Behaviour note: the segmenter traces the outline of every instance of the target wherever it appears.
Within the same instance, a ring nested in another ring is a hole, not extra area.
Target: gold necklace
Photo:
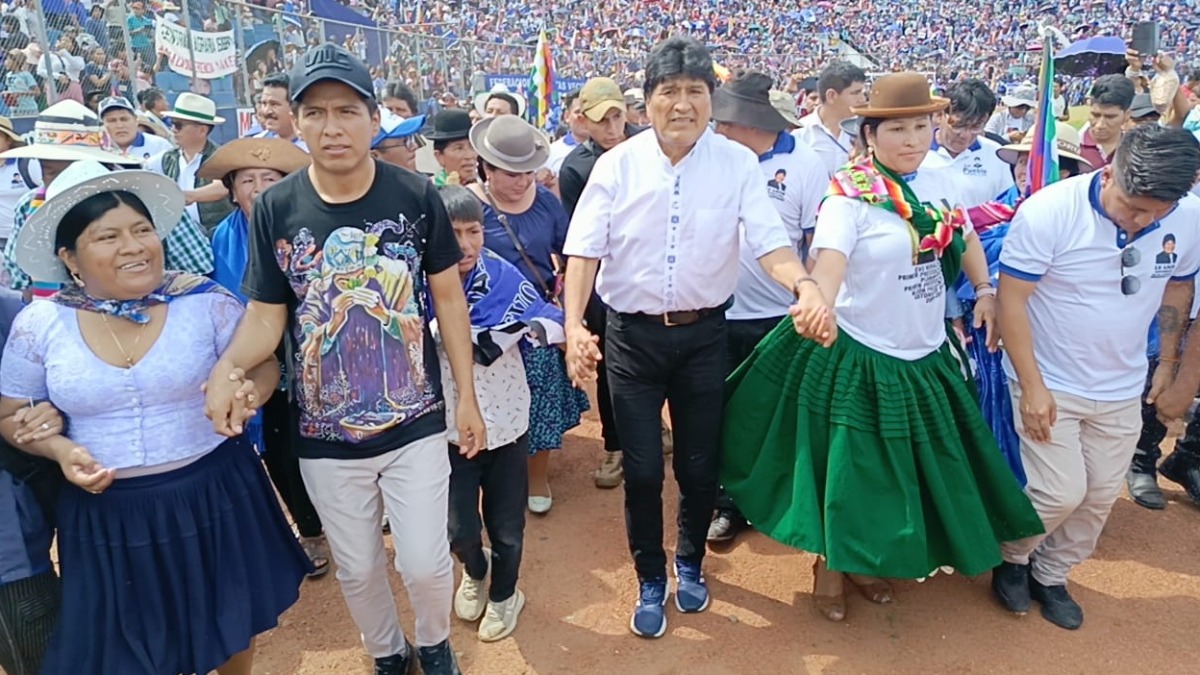
[[[128,352],[127,352],[111,327],[106,315],[102,313],[100,315],[102,320],[114,342],[126,362],[126,368],[132,368],[134,364],[134,357]],[[132,346],[132,350],[135,354],[141,337],[146,328],[150,322],[143,323],[136,336]]]

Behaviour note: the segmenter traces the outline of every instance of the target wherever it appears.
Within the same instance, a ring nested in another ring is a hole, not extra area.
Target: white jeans
[[[1022,461],[1028,480],[1025,491],[1042,520],[1046,534],[1002,544],[1003,560],[1021,565],[1032,561],[1032,575],[1043,585],[1065,585],[1071,568],[1089,558],[1094,550],[1113,505],[1119,495],[1141,431],[1141,407],[1139,398],[1116,402],[1093,401],[1062,392],[1051,391],[1057,407],[1057,417],[1048,443],[1036,443],[1028,437],[1019,418],[1015,420],[1020,443]],[[1020,411],[1021,389],[1015,381],[1009,380],[1013,411]]]
[[[394,598],[388,583],[387,559],[380,522],[386,507],[394,543],[396,567],[404,581],[415,616],[417,646],[433,646],[449,638],[453,587],[453,567],[447,535],[448,497],[450,468],[445,434],[436,434],[384,454],[366,459],[300,459],[300,468],[307,490],[321,519],[337,570],[337,578],[368,655],[379,658],[404,652],[405,642]]]

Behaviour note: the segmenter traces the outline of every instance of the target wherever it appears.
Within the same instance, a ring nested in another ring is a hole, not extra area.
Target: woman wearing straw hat
[[[976,365],[975,372],[982,412],[1004,456],[1021,484],[1025,484],[1025,475],[1021,464],[1019,442],[1014,425],[1012,408],[1000,352],[988,350],[986,330],[974,327],[974,308],[977,298],[973,287],[967,279],[961,277],[956,288],[956,293],[963,306],[962,325],[956,327],[970,338],[966,345],[967,352]],[[996,149],[997,156],[1012,167],[1014,186],[995,200],[969,209],[968,215],[987,258],[991,283],[998,284],[1000,252],[1012,218],[1027,189],[1029,158],[1032,151],[1032,138]],[[1065,122],[1056,122],[1056,141],[1059,155],[1060,177],[1064,178],[1092,171],[1093,167],[1080,153],[1080,137],[1078,131]]]
[[[295,602],[309,564],[290,530],[254,451],[244,439],[216,436],[205,416],[203,383],[244,311],[236,297],[202,276],[164,272],[162,237],[181,221],[184,195],[169,179],[145,171],[109,171],[96,162],[77,162],[62,172],[17,240],[16,261],[34,276],[69,284],[50,301],[29,304],[16,318],[0,369],[0,434],[23,451],[57,460],[67,481],[57,503],[58,548],[63,576],[63,612],[42,675],[203,673],[250,674],[255,635],[276,626],[278,616]],[[32,400],[47,400],[70,418],[69,434],[32,442],[14,435],[12,414]],[[272,361],[247,374],[238,373],[241,420],[271,395],[280,373]]]
[[[562,254],[568,220],[560,201],[551,191],[536,182],[534,173],[545,164],[550,152],[545,137],[530,124],[511,114],[482,120],[469,130],[471,145],[479,155],[483,170],[481,181],[469,187],[484,206],[485,245],[520,270],[546,300],[554,300],[558,291],[554,258]],[[562,447],[562,434],[579,424],[581,413],[589,408],[586,393],[572,386],[567,375],[563,353],[556,347],[522,347],[531,392],[529,509],[536,514],[548,513],[553,503],[548,478],[549,451]]]
[[[890,603],[895,598],[884,577],[923,578],[945,566],[975,576],[1000,564],[999,542],[1041,531],[1040,521],[1004,462],[974,400],[962,359],[952,349],[943,315],[945,291],[963,268],[981,297],[976,322],[990,324],[995,311],[983,253],[960,210],[948,208],[951,183],[936,175],[914,175],[933,141],[932,113],[945,109],[947,100],[932,97],[924,76],[913,72],[881,76],[872,86],[869,106],[853,109],[862,118],[860,135],[871,157],[837,171],[822,205],[811,249],[816,260],[812,276],[837,310],[840,336],[828,350],[797,336],[789,322],[780,325],[730,378],[724,426],[723,483],[751,523],[774,539],[821,556],[814,565],[814,602],[830,621],[846,618],[842,573],[873,603]]]
[[[306,167],[311,161],[310,156],[290,141],[279,138],[243,138],[221,146],[197,173],[199,177],[222,183],[229,192],[232,201],[237,208],[218,225],[213,234],[214,264],[213,279],[245,302],[241,289],[249,254],[249,225],[252,206],[258,195],[288,175]],[[290,416],[291,411],[286,393],[278,393],[263,405],[262,414],[247,422],[245,433],[262,455],[270,476],[298,530],[301,544],[313,567],[308,578],[322,577],[329,571],[330,555],[322,530],[322,525],[301,478],[298,459],[291,447],[289,431],[294,425]]]

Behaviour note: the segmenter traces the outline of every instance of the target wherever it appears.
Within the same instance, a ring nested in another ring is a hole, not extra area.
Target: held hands
[[[818,284],[814,282],[803,282],[796,285],[797,300],[789,310],[795,331],[803,337],[814,340],[824,347],[830,347],[837,336],[836,320],[833,309],[825,299]]]
[[[1027,435],[1034,441],[1040,443],[1048,443],[1051,439],[1051,428],[1056,422],[1057,412],[1055,399],[1043,383],[1023,389],[1020,399],[1020,415]]]
[[[1147,403],[1155,406],[1157,416],[1164,425],[1168,425],[1184,416],[1196,395],[1196,386],[1191,382],[1175,378],[1175,364],[1167,362],[1160,362],[1153,375],[1150,390],[1146,398]]]
[[[996,322],[996,304],[994,294],[977,297],[974,313],[973,325],[975,329],[985,328],[986,346],[990,353],[995,353],[999,348],[1000,334]]]
[[[13,420],[17,425],[14,435],[14,440],[20,445],[45,440],[61,434],[64,429],[64,421],[59,411],[48,402],[42,402],[30,407],[25,407],[16,411],[13,416]]]
[[[596,379],[598,365],[603,358],[598,345],[599,338],[586,329],[582,324],[566,328],[566,362],[568,373],[573,385],[578,388],[583,388],[585,384]]]
[[[234,437],[244,432],[246,422],[256,414],[262,402],[252,381],[246,379],[245,372],[242,368],[230,368],[222,378],[221,372],[223,368],[219,364],[213,370],[208,382],[200,386],[206,397],[205,415],[213,422],[213,428],[216,433],[228,437]]]
[[[456,412],[456,423],[459,439],[460,454],[469,459],[475,457],[478,453],[487,449],[487,437],[485,424],[475,399],[471,397],[470,401],[460,399]]]

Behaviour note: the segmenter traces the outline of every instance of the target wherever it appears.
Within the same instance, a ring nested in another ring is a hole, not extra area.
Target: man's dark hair
[[[279,88],[283,89],[290,94],[290,78],[288,73],[277,73],[271,74],[264,78],[261,85],[262,89],[271,88]]]
[[[839,94],[857,82],[867,82],[866,72],[861,68],[845,60],[835,60],[826,65],[821,71],[818,78],[817,87],[821,102],[826,102],[826,92],[831,89]]]
[[[1166,202],[1176,202],[1190,192],[1200,173],[1200,143],[1192,133],[1179,128],[1171,128],[1150,124],[1136,127],[1124,135],[1112,161],[1111,174],[1125,193],[1134,197],[1143,197]]]
[[[138,103],[143,109],[148,110],[152,109],[157,102],[161,99],[165,100],[166,96],[162,90],[156,87],[149,87],[149,88],[139,91],[136,96]]]
[[[1162,242],[1163,246],[1169,243],[1175,243],[1176,239],[1175,234],[1170,234],[1165,235]]]
[[[418,105],[417,98],[413,90],[406,83],[399,81],[389,81],[385,85],[381,98],[394,98],[405,101],[414,115],[418,112]]]
[[[644,92],[647,99],[651,96],[658,86],[668,81],[680,78],[700,80],[706,84],[710,93],[716,89],[716,81],[712,57],[704,45],[694,38],[683,36],[673,36],[657,44],[649,55],[645,70]]]
[[[581,88],[576,88],[566,93],[562,98],[562,103],[564,111],[569,110],[575,101],[581,95]]]
[[[991,117],[996,107],[996,95],[982,80],[975,78],[968,78],[947,88],[945,95],[950,101],[949,114],[958,116],[959,124],[985,121]]]
[[[449,139],[439,139],[433,141],[433,149],[437,152],[444,152],[448,146],[458,141],[468,140],[468,138],[464,136],[464,137]]]
[[[515,97],[507,93],[500,92],[490,93],[485,102],[485,106],[493,100],[502,100],[508,104],[513,115],[517,115],[521,112],[519,104]]]
[[[1135,94],[1133,82],[1123,74],[1110,74],[1098,78],[1093,84],[1090,95],[1093,105],[1114,106],[1124,111],[1128,111],[1131,107]]]

